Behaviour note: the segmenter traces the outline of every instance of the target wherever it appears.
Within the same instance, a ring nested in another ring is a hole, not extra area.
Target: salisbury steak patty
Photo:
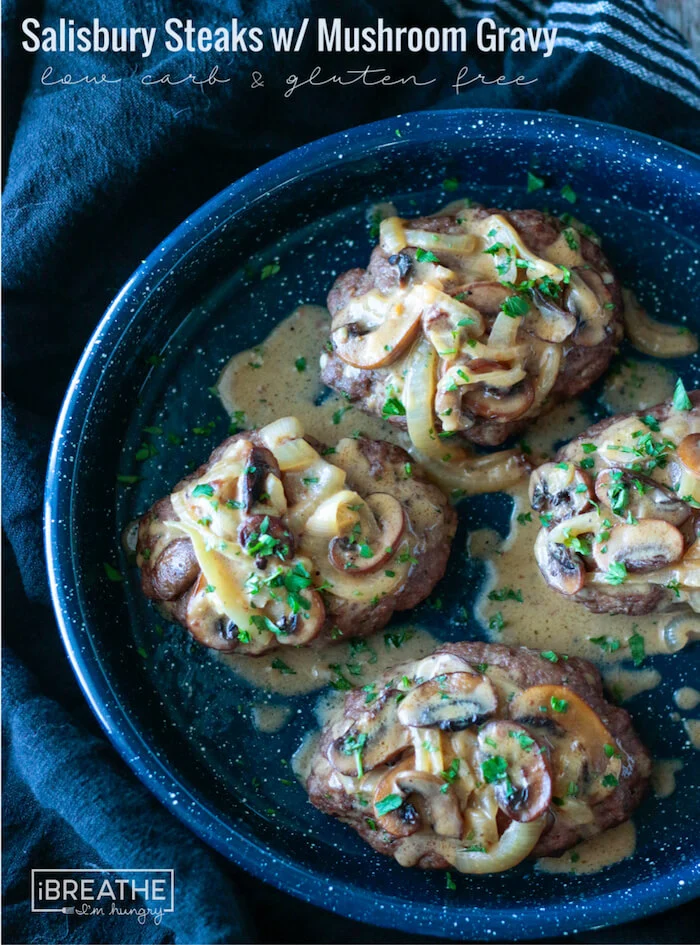
[[[428,658],[395,666],[379,678],[372,689],[354,690],[321,733],[319,744],[310,762],[306,785],[312,804],[350,825],[377,850],[394,857],[403,865],[481,873],[505,871],[529,855],[558,855],[577,842],[626,820],[641,801],[650,775],[650,757],[633,730],[628,713],[606,702],[598,670],[588,661],[498,645],[475,642],[443,645]]]
[[[427,481],[409,455],[397,446],[362,438],[341,440],[333,450],[306,438],[297,419],[285,418],[259,430],[243,432],[222,442],[205,464],[176,485],[171,495],[158,501],[140,520],[137,549],[143,594],[156,601],[165,615],[186,627],[199,642],[214,649],[259,655],[281,645],[303,645],[320,636],[335,639],[368,635],[385,625],[394,611],[411,608],[427,597],[444,572],[456,526],[456,514],[439,488]]]
[[[530,500],[543,525],[535,545],[536,560],[547,583],[564,595],[577,599],[592,611],[638,615],[661,611],[700,612],[700,390],[687,395],[680,385],[674,400],[644,411],[613,417],[594,425],[559,451],[554,461],[535,469],[530,479]]]
[[[409,428],[412,438],[409,383],[412,359],[421,356],[421,338],[435,360],[435,388],[426,395],[432,397],[433,427],[444,434],[460,434],[478,444],[498,445],[557,401],[576,396],[590,386],[605,370],[622,336],[622,299],[620,286],[591,231],[574,221],[567,223],[536,210],[506,211],[475,206],[447,210],[437,215],[408,220],[393,217],[381,223],[380,243],[372,253],[367,269],[353,269],[338,277],[328,296],[328,305],[333,319],[330,343],[321,358],[322,380],[367,411]]]

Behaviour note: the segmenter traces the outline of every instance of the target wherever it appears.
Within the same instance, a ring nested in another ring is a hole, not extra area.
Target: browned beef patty
[[[560,450],[553,461],[532,472],[530,487],[531,503],[544,524],[536,543],[536,556],[543,576],[554,589],[577,600],[594,612],[637,616],[655,612],[673,611],[695,613],[700,607],[697,585],[700,521],[700,390],[689,393],[688,409],[675,409],[671,400],[646,410],[608,418],[594,425]],[[573,525],[576,531],[577,546],[556,541],[556,533]],[[622,448],[608,449],[610,442]]]
[[[623,335],[621,287],[600,247],[582,231],[582,224],[564,224],[560,219],[536,210],[505,211],[476,206],[466,210],[403,221],[414,230],[451,235],[465,234],[465,226],[460,221],[467,217],[475,224],[496,213],[512,225],[527,250],[546,258],[553,245],[565,237],[577,253],[571,272],[591,289],[599,301],[598,329],[592,336],[573,301],[570,287],[564,286],[560,291],[550,283],[535,283],[531,291],[508,288],[510,275],[500,283],[496,271],[489,281],[470,273],[461,257],[436,247],[427,254],[455,273],[443,286],[445,293],[464,302],[482,315],[485,329],[479,341],[485,343],[504,299],[517,294],[535,302],[519,330],[517,343],[532,346],[525,368],[527,377],[504,395],[503,389],[483,387],[464,394],[459,407],[451,408],[454,417],[459,412],[461,435],[480,445],[498,445],[556,403],[579,395],[604,373]],[[367,269],[355,268],[339,276],[328,294],[328,306],[336,326],[350,303],[374,289],[389,297],[400,286],[408,288],[417,282],[416,256],[426,252],[409,245],[401,254],[391,255],[378,244],[372,252]],[[397,363],[361,371],[345,361],[333,335],[321,358],[323,382],[348,397],[354,404],[369,413],[381,416]],[[555,381],[540,404],[532,399],[532,388],[538,371],[542,321],[538,309],[556,319],[558,312],[572,322],[568,334],[559,344],[561,359]],[[405,416],[393,414],[386,419],[405,428]],[[437,410],[437,430],[443,424]]]
[[[268,515],[268,532],[290,558],[300,548],[312,564],[307,582],[302,579],[301,601],[312,599],[314,628],[305,623],[301,635],[287,622],[287,633],[253,648],[246,644],[229,618],[213,612],[204,623],[194,613],[194,599],[204,581],[191,539],[165,524],[179,520],[170,495],[158,501],[140,519],[137,552],[143,594],[156,602],[165,616],[189,629],[201,643],[223,651],[237,650],[257,655],[281,644],[306,644],[312,639],[340,639],[369,635],[385,625],[395,611],[411,608],[427,597],[444,573],[456,527],[456,514],[441,490],[425,478],[420,468],[404,450],[392,444],[361,438],[341,441],[335,451],[327,451],[322,444],[307,440],[331,464],[347,472],[346,486],[364,499],[375,494],[388,495],[406,523],[398,547],[380,549],[385,563],[363,577],[369,583],[377,574],[394,573],[399,576],[388,592],[371,599],[336,596],[333,588],[323,589],[323,578],[318,567],[321,555],[327,573],[330,539],[314,539],[309,552],[304,534],[296,533],[286,516]],[[174,493],[206,478],[212,468],[237,443],[248,443],[259,452],[255,465],[280,477],[290,503],[299,499],[299,481],[281,472],[260,439],[259,431],[247,431],[225,440],[195,472],[174,485]],[[249,560],[251,576],[264,582],[280,565],[278,553],[265,557],[259,554]],[[340,550],[348,555],[346,567],[354,568],[352,554],[358,550],[348,539]],[[248,517],[259,530],[266,512],[264,502],[257,515]],[[361,547],[356,567],[364,566]],[[236,536],[245,544],[245,532]],[[248,513],[241,511],[244,524]],[[285,586],[277,592],[284,597]]]

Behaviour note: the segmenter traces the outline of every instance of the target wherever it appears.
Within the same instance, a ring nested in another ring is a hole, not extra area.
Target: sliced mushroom
[[[244,550],[255,559],[257,567],[263,571],[266,567],[270,557],[282,560],[288,560],[294,556],[295,548],[295,540],[293,535],[282,519],[274,516],[258,515],[252,515],[246,517],[239,527],[238,539]]]
[[[434,727],[448,731],[457,731],[478,723],[497,710],[497,695],[488,677],[466,672],[455,672],[437,676],[423,683],[412,690],[400,704],[398,710],[398,720],[402,725],[412,727]]]
[[[309,589],[303,591],[300,595],[304,602],[308,603],[308,607],[303,604],[301,609],[295,613],[288,612],[274,621],[279,630],[277,637],[277,642],[283,645],[299,646],[307,644],[319,634],[325,622],[326,612],[324,603],[320,593]]]
[[[578,325],[573,338],[576,344],[585,347],[591,347],[600,344],[606,337],[608,325],[613,315],[615,306],[610,289],[596,270],[576,267],[571,271],[567,307],[576,317]]]
[[[645,573],[655,571],[673,564],[682,558],[684,550],[684,540],[680,531],[668,522],[658,519],[644,519],[635,524],[620,524],[613,527],[608,538],[603,542],[596,542],[593,546],[593,554],[597,567],[602,571],[608,571],[612,564],[623,564],[629,573]]]
[[[374,797],[374,811],[379,826],[388,833],[396,837],[407,837],[421,829],[422,823],[419,812],[396,784],[396,777],[414,770],[414,758],[412,754],[408,758],[388,770],[376,786]],[[392,806],[390,810],[384,810],[388,806]]]
[[[267,475],[271,474],[281,480],[281,475],[278,463],[271,451],[265,448],[251,444],[250,450],[246,453],[244,471],[238,482],[239,499],[246,511],[250,511],[254,505],[260,501],[265,492]]]
[[[481,418],[503,422],[508,422],[522,416],[528,411],[534,400],[535,394],[533,383],[529,378],[526,378],[508,390],[484,386],[468,390],[463,396],[462,405],[472,413]]]
[[[570,689],[554,685],[543,685],[530,688],[520,693],[510,704],[510,717],[532,728],[541,728],[555,747],[551,760],[555,795],[563,800],[570,792],[569,784],[574,783],[579,794],[584,791],[590,801],[596,802],[606,796],[617,786],[622,767],[621,757],[614,738],[596,712],[580,697]]]
[[[585,581],[585,570],[581,557],[562,543],[553,541],[546,529],[541,529],[535,543],[535,558],[542,574],[548,584],[567,596],[574,596],[583,588]]]
[[[453,653],[447,652],[438,652],[423,659],[415,664],[415,671],[414,680],[418,684],[443,674],[462,672],[474,672],[468,661]]]
[[[444,790],[445,782],[439,777],[428,772],[407,770],[396,776],[395,781],[400,792],[409,798],[421,798],[421,805],[425,812],[425,816],[434,832],[439,836],[461,838],[463,830],[463,819],[460,811],[458,799],[453,791]]]
[[[564,310],[558,306],[538,289],[533,289],[533,297],[538,313],[531,328],[537,336],[543,340],[552,343],[561,343],[574,332],[578,320],[571,312]]]
[[[459,299],[483,314],[489,316],[497,316],[506,298],[512,295],[511,290],[497,282],[475,282],[465,286],[461,287],[457,293]]]
[[[371,536],[366,534],[339,536],[333,538],[329,544],[329,558],[333,566],[340,571],[351,569],[355,572],[372,572],[384,565],[395,553],[399,542],[405,530],[406,522],[403,507],[399,501],[387,493],[374,493],[365,499],[366,504],[375,517],[376,525]]]
[[[360,751],[361,770],[371,770],[378,765],[392,761],[395,757],[412,744],[412,737],[409,731],[402,727],[397,718],[397,690],[384,690],[372,706],[372,710],[364,713],[353,723],[343,735],[333,741],[328,750],[327,755],[330,764],[343,775],[358,776],[357,752]]]
[[[229,652],[239,647],[238,628],[234,621],[218,612],[213,605],[205,576],[200,574],[187,604],[187,627],[191,634],[198,642],[207,647],[218,651]]]
[[[491,765],[502,775],[492,782],[499,806],[510,819],[522,822],[532,821],[543,814],[551,804],[552,782],[548,759],[540,745],[523,726],[510,721],[500,720],[490,722],[479,730],[477,760],[479,764],[488,763],[489,759],[498,759],[500,765]]]
[[[592,484],[589,476],[574,463],[556,463],[548,462],[535,469],[530,478],[529,489],[530,504],[535,511],[552,515],[552,523],[557,523],[569,517],[583,512],[590,506],[592,497]]]
[[[410,255],[404,251],[389,256],[388,260],[389,264],[397,267],[399,279],[398,280],[401,287],[405,286],[408,276],[411,271],[413,265],[413,261]]]
[[[686,436],[682,439],[678,447],[678,457],[685,468],[694,476],[700,477],[700,433],[694,433]]]
[[[462,836],[464,824],[457,797],[454,792],[444,790],[446,783],[438,776],[412,768],[415,760],[411,757],[387,772],[377,786],[374,798],[374,810],[380,826],[394,836],[408,836],[425,826],[426,822],[438,836],[457,838]],[[383,813],[383,805],[388,801],[394,808]]]
[[[165,546],[152,565],[151,578],[153,587],[160,599],[169,601],[178,598],[190,588],[196,579],[200,569],[197,560],[192,543],[189,538],[179,538]]]
[[[595,481],[595,493],[598,500],[610,509],[613,514],[620,518],[631,516],[636,520],[649,518],[660,519],[678,527],[686,521],[692,512],[688,504],[682,501],[675,492],[650,478],[625,469],[608,468],[600,472]]]
[[[331,336],[337,352],[341,359],[352,366],[360,369],[369,370],[390,364],[403,353],[416,337],[421,323],[421,309],[417,306],[402,306],[400,314],[390,312],[382,323],[375,327],[366,327],[359,321],[351,322],[335,329]]]

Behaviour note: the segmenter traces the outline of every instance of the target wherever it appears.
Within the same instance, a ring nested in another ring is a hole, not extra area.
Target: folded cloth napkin
[[[414,0],[260,0],[189,1],[185,14],[202,26],[228,22],[232,17],[264,27],[296,24],[302,16],[345,16],[350,24],[371,24],[380,16],[390,25],[467,25],[472,31],[479,16],[490,15],[498,26],[558,28],[553,55],[513,52],[456,54],[326,55],[323,68],[329,74],[371,65],[399,75],[442,75],[440,83],[375,90],[326,86],[303,96],[284,98],[286,75],[307,75],[319,60],[311,51],[296,54],[170,53],[157,43],[148,60],[135,53],[23,52],[22,20],[35,16],[43,26],[56,26],[60,17],[84,25],[96,17],[103,25],[158,26],[175,13],[167,0],[92,0],[89,17],[81,0],[8,0],[4,5],[4,366],[3,483],[5,656],[3,674],[4,800],[4,939],[15,942],[234,942],[269,937],[275,901],[293,909],[282,894],[266,890],[265,913],[255,927],[236,890],[249,881],[201,843],[156,802],[128,770],[99,729],[77,687],[61,645],[50,605],[42,545],[42,491],[50,436],[68,380],[83,347],[106,305],[139,262],[180,220],[229,182],[279,153],[327,133],[399,112],[430,107],[500,106],[550,109],[625,125],[697,150],[700,145],[700,73],[684,42],[658,15],[652,0],[612,0],[576,3],[544,0],[445,0],[441,4]],[[172,864],[178,878],[177,911],[159,926],[119,918],[86,919],[29,912],[30,868],[147,866],[155,863]],[[299,932],[314,940],[392,940],[392,933],[351,931],[343,920],[320,913]],[[472,75],[537,78],[529,86],[485,86],[477,81],[457,95],[451,85],[458,67],[467,65]],[[142,76],[207,77],[215,65],[229,83],[143,86]],[[122,78],[121,82],[66,84],[65,75]],[[255,101],[248,90],[253,69],[266,76]]]

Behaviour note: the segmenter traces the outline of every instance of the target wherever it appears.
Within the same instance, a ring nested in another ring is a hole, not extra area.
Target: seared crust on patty
[[[571,703],[577,695],[605,727],[616,754],[622,759],[613,789],[588,803],[589,815],[567,816],[566,805],[550,804],[545,815],[545,826],[530,855],[537,856],[561,854],[579,841],[625,821],[641,801],[647,788],[651,767],[650,756],[634,731],[629,714],[606,701],[599,672],[590,662],[576,657],[562,658],[552,663],[533,650],[479,642],[466,642],[442,645],[430,659],[453,656],[466,662],[472,673],[481,672],[498,684],[499,692],[505,696],[495,713],[479,720],[481,729],[494,718],[511,719],[509,684],[516,695],[545,686],[564,687]],[[338,741],[338,732],[353,731],[367,711],[365,691],[355,690],[346,697],[341,716],[322,729],[319,743],[310,764],[306,785],[311,802],[318,808],[350,825],[378,852],[404,860],[400,849],[405,840],[382,829],[371,804],[371,793],[360,803],[361,793],[347,792],[329,760]],[[440,837],[437,842],[424,844],[412,865],[427,869],[454,869],[454,864],[440,848]],[[376,690],[381,695],[384,685],[393,691],[396,678],[413,676],[416,666],[425,666],[426,661],[398,665],[389,670],[377,681]],[[521,722],[533,738],[548,745],[546,731],[535,720]],[[497,824],[501,834],[508,820],[499,810]],[[410,750],[388,764],[398,767]],[[437,678],[449,679],[455,667],[447,667],[448,674]],[[469,841],[463,836],[460,846]],[[580,796],[585,797],[583,783]]]
[[[474,407],[471,393],[461,399],[459,432],[474,443],[493,446],[525,428],[528,422],[558,402],[579,395],[604,373],[623,336],[621,287],[600,247],[572,224],[567,226],[559,219],[536,210],[506,211],[476,206],[466,211],[456,211],[404,221],[412,230],[455,236],[465,233],[465,226],[459,222],[467,216],[474,225],[495,214],[504,219],[517,233],[528,250],[544,259],[566,231],[571,245],[576,245],[578,262],[570,271],[598,296],[600,329],[593,344],[579,313],[577,327],[560,343],[561,357],[556,379],[541,403],[537,399],[528,407],[530,385],[538,371],[535,351],[526,367],[527,378],[514,389],[525,393],[522,412],[515,417],[512,405],[503,405],[503,391],[487,388],[486,405]],[[416,253],[423,252],[410,247],[401,252],[412,263],[407,275],[403,276],[394,256],[379,245],[374,248],[367,269],[355,268],[339,276],[328,294],[328,306],[332,316],[342,318],[349,304],[374,289],[389,298],[401,286],[410,287],[416,279]],[[381,416],[387,388],[395,381],[390,365],[361,370],[346,362],[336,344],[321,357],[322,381],[343,394],[367,412]],[[442,287],[445,293],[476,309],[482,315],[486,333],[478,340],[486,342],[505,296],[515,293],[499,284],[497,273],[488,282],[478,276],[470,278],[458,255],[437,248],[427,254],[455,273]],[[558,307],[565,311],[572,294],[567,290],[555,297],[544,297],[535,286],[537,300],[551,312]],[[519,344],[542,344],[532,333],[536,313],[534,306],[519,331]],[[388,416],[389,421],[405,428],[405,416]],[[442,422],[436,409],[438,429]]]
[[[425,478],[420,468],[402,448],[363,437],[341,441],[333,452],[307,437],[304,441],[320,453],[328,464],[346,471],[345,487],[363,499],[376,494],[390,495],[395,506],[399,504],[406,524],[396,549],[381,549],[387,560],[385,567],[395,569],[397,580],[387,593],[368,600],[365,594],[347,597],[337,596],[333,587],[318,591],[328,570],[329,539],[312,538],[293,529],[286,515],[258,514],[250,519],[258,528],[265,517],[279,530],[267,525],[267,531],[284,541],[289,560],[297,552],[311,563],[308,582],[302,581],[301,600],[317,595],[323,613],[312,639],[324,640],[367,636],[385,625],[395,611],[411,608],[428,596],[445,570],[456,525],[456,513],[441,490]],[[193,623],[191,602],[203,578],[191,539],[164,523],[179,521],[170,495],[156,502],[140,519],[137,552],[143,594],[156,602],[166,617],[183,625],[201,642],[218,649],[247,651],[232,623],[221,616],[221,628],[203,633]],[[205,481],[213,468],[239,445],[250,444],[267,460],[274,475],[280,477],[289,502],[289,513],[293,513],[299,482],[293,483],[287,473],[280,473],[259,431],[245,431],[225,440],[197,470],[177,483],[172,493],[191,488],[194,483]],[[250,559],[250,573],[264,581],[280,564],[278,555]],[[292,632],[271,638],[268,645],[255,646],[253,656],[284,644],[309,643],[308,639],[297,640]],[[375,574],[362,575],[369,584]],[[345,576],[340,572],[337,576],[338,585]],[[248,513],[241,511],[244,523]]]

